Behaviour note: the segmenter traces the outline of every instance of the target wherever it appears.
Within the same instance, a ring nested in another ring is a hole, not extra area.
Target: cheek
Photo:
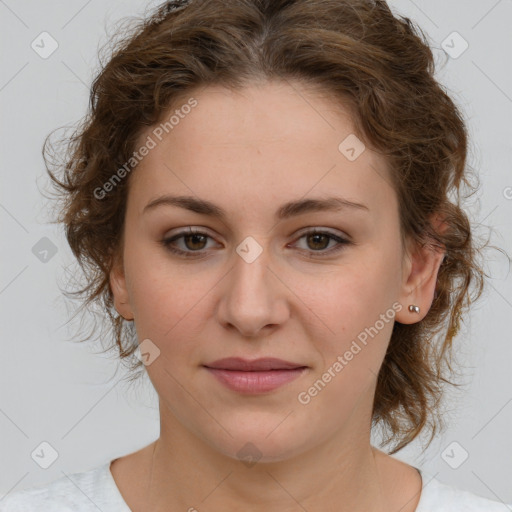
[[[358,282],[358,277],[353,275],[345,280],[340,280],[336,285],[328,288],[331,299],[325,301],[322,309],[317,309],[328,329],[320,324],[316,331],[308,334],[314,341],[319,363],[303,389],[302,400],[309,401],[312,406],[308,414],[317,410],[320,417],[329,422],[333,428],[349,414],[363,395],[370,397],[385,355],[393,328],[395,311],[385,297],[376,295],[376,288],[363,286],[354,287]],[[331,411],[326,415],[325,410]]]
[[[370,321],[374,322],[391,304],[393,295],[385,281],[386,272],[381,272],[377,267],[369,268],[348,266],[339,270],[330,276],[304,288],[302,294],[304,301],[318,317],[322,319],[331,334],[354,334],[353,329],[359,327],[363,328]]]
[[[125,267],[128,290],[138,332],[147,337],[156,337],[160,338],[176,324],[180,321],[199,299],[202,291],[193,280],[187,280],[180,276],[177,271],[165,258],[152,256],[151,250],[143,251],[135,249],[125,255]]]
[[[165,254],[150,255],[150,250],[135,250],[125,260],[130,299],[135,318],[135,325],[139,341],[149,338],[166,354],[176,356],[180,353],[191,353],[201,340],[201,334],[205,324],[211,316],[208,310],[211,306],[209,299],[215,292],[215,287],[219,282],[221,276],[206,265],[196,264],[177,264],[169,261]]]
[[[377,373],[384,357],[393,327],[395,310],[392,306],[396,297],[396,291],[392,281],[394,269],[386,265],[382,253],[379,258],[369,253],[366,258],[361,255],[357,262],[339,270],[329,278],[323,279],[320,286],[319,282],[302,290],[303,301],[319,320],[314,322],[316,332],[310,333],[316,341],[318,350],[322,357],[324,368],[330,368],[340,355],[345,360],[342,364],[347,368],[346,374],[357,372],[357,368],[371,369]]]

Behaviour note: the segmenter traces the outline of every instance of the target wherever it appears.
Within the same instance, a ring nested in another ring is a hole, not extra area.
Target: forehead
[[[209,86],[182,96],[164,116],[162,122],[144,131],[139,140],[141,145],[151,137],[154,146],[142,160],[134,173],[132,187],[136,195],[147,199],[158,191],[192,194],[222,202],[226,205],[252,205],[257,198],[282,202],[315,193],[315,195],[338,192],[348,199],[370,203],[376,207],[389,205],[394,199],[385,160],[356,137],[353,122],[347,108],[332,98],[296,82],[253,84],[235,92],[222,86]]]

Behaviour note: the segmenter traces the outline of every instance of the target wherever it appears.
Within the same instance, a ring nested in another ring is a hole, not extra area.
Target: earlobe
[[[129,296],[126,284],[126,280],[122,263],[116,262],[110,271],[109,280],[114,300],[114,306],[117,312],[126,320],[133,320],[134,318],[133,312],[130,305]]]

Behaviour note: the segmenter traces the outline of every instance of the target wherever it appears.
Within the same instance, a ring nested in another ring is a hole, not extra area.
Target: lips
[[[251,361],[240,358],[226,358],[212,362],[207,365],[203,365],[210,374],[214,376],[216,380],[232,391],[244,394],[258,394],[267,393],[273,391],[279,387],[298,378],[306,371],[308,367],[303,365],[275,358],[263,358]]]
[[[251,361],[240,358],[224,358],[203,366],[214,369],[218,369],[238,371],[245,371],[250,372],[276,370],[291,370],[306,367],[303,365],[275,358],[262,358]]]

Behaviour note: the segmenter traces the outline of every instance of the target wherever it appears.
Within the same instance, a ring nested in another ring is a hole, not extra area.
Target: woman
[[[445,363],[473,284],[477,299],[484,280],[466,213],[449,198],[466,184],[467,133],[458,109],[435,80],[432,52],[407,18],[395,18],[384,1],[198,0],[163,5],[120,45],[92,85],[90,119],[70,142],[69,159],[62,178],[49,171],[64,197],[62,218],[70,245],[89,278],[82,294],[87,304],[102,303],[112,322],[115,343],[124,362],[138,361],[131,371],[146,370],[159,396],[161,432],[155,443],[75,477],[7,496],[0,510],[96,510],[281,511],[308,510],[404,512],[510,510],[503,504],[446,486],[420,470],[391,456],[425,431],[433,437],[440,423],[438,410],[442,383],[449,382]],[[393,445],[389,455],[371,445],[370,434],[379,426],[387,433],[384,445]]]

